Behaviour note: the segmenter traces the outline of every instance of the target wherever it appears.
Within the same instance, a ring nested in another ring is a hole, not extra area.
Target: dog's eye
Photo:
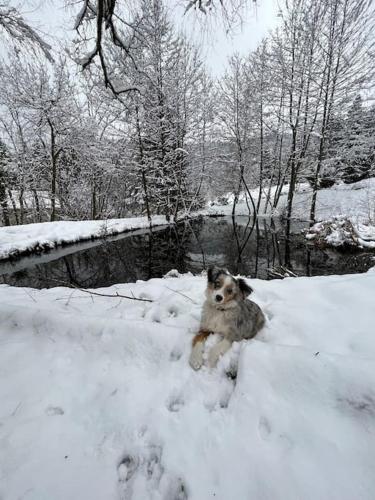
[[[227,293],[230,294],[234,291],[231,289],[227,289]]]
[[[220,288],[220,282],[215,282],[214,286],[216,287],[214,288]]]

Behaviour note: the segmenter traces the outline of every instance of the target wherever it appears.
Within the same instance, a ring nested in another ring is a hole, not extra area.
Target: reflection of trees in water
[[[135,257],[136,266],[140,273],[143,279],[149,279],[153,277],[160,277],[173,268],[177,269],[181,272],[187,272],[186,261],[186,251],[189,241],[192,236],[192,232],[188,224],[179,224],[176,226],[170,226],[163,231],[151,232],[145,236],[139,237],[138,241],[134,242],[136,246],[136,253],[133,245],[133,250]]]
[[[10,275],[0,276],[0,282],[21,286],[30,286],[38,288],[55,286],[59,284],[68,283],[82,288],[101,287],[123,282],[131,282],[141,279],[145,280],[154,277],[161,276],[174,267],[181,272],[186,272],[186,253],[187,243],[192,234],[188,225],[181,224],[177,226],[170,226],[164,230],[159,230],[114,241],[107,241],[100,245],[62,257],[57,260],[34,266]]]
[[[31,267],[10,275],[0,276],[0,282],[14,285],[40,288],[48,286],[56,286],[57,282],[70,283],[80,287],[102,287],[117,283],[128,282],[162,276],[172,268],[182,272],[198,273],[208,266],[214,264],[226,267],[233,273],[266,279],[272,277],[268,270],[286,267],[300,275],[339,274],[351,272],[363,272],[373,265],[373,254],[343,254],[333,250],[309,249],[302,234],[291,234],[286,238],[285,228],[280,222],[267,219],[256,221],[242,217],[232,219],[216,219],[196,220],[139,235],[111,241],[65,256],[53,261]]]
[[[173,267],[177,268],[182,272],[186,272],[184,248],[190,235],[185,225],[169,226],[166,230],[146,233],[147,234],[126,238],[112,242],[107,242],[102,245],[86,251],[68,256],[64,258],[65,269],[61,273],[66,276],[69,282],[82,287],[107,286],[114,283],[131,282],[140,279],[145,280],[163,275]]]
[[[363,272],[371,266],[371,258],[357,254],[351,254],[341,253],[335,250],[325,250],[309,247],[301,233],[302,224],[296,222],[289,227],[290,234],[288,238],[287,229],[279,220],[261,219],[255,220],[238,217],[234,219],[217,219],[204,223],[200,236],[204,251],[205,261],[209,264],[215,264],[227,267],[231,272],[264,279],[269,279],[275,276],[270,270],[281,270],[282,275],[286,267],[297,275],[308,275],[341,274],[351,272]],[[195,264],[195,270],[199,267]]]

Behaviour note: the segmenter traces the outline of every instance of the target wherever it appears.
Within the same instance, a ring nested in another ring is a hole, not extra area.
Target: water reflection
[[[56,251],[37,257],[30,257],[11,263],[0,264],[0,283],[39,288],[55,286],[62,283],[67,283],[81,287],[101,287],[123,282],[132,282],[140,279],[145,280],[155,277],[161,277],[173,267],[182,273],[190,271],[195,274],[200,272],[209,265],[214,264],[227,267],[232,273],[265,279],[271,279],[285,273],[286,268],[298,276],[307,275],[341,274],[365,271],[374,264],[373,253],[346,254],[333,250],[323,250],[308,247],[301,232],[304,227],[303,223],[294,222],[288,239],[284,225],[278,220],[262,219],[255,221],[246,217],[234,218],[210,218],[183,223],[160,230],[138,232],[134,235],[122,235],[104,242],[88,242]]]

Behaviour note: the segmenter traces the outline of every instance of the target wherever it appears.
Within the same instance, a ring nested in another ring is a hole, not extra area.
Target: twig
[[[134,295],[132,296],[123,295],[116,292],[116,294],[105,294],[97,292],[95,292],[79,287],[71,283],[68,283],[62,280],[52,279],[54,278],[47,278],[51,281],[62,284],[70,288],[74,288],[88,294],[98,296],[113,298],[123,298],[137,301],[148,302],[154,302],[154,301],[150,299],[146,299],[135,297]]]
[[[30,294],[32,293],[29,293],[25,288],[24,291],[30,298],[31,299],[36,303],[37,302],[35,298]]]
[[[193,299],[179,291],[172,289],[167,286],[164,287],[171,291],[172,291],[186,298],[192,302],[192,303],[197,304]]]
[[[21,406],[22,405],[22,401],[18,403],[18,404],[11,414],[12,417],[13,415],[13,418],[16,414],[18,410]]]

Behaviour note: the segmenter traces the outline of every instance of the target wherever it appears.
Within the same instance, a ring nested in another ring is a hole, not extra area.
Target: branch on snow
[[[117,291],[115,294],[107,294],[91,291],[93,290],[88,290],[80,287],[71,283],[69,283],[63,280],[53,279],[54,278],[49,278],[49,280],[60,284],[65,286],[69,288],[73,288],[80,291],[91,295],[104,297],[115,298],[121,298],[138,301],[145,302],[155,302],[151,299],[147,299],[136,297],[133,295],[131,296],[119,294]]]

